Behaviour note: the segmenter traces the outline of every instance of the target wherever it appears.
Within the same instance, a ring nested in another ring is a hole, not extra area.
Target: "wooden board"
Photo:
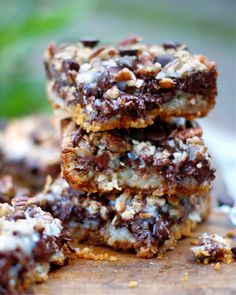
[[[117,262],[105,261],[97,261],[82,259],[77,259],[73,261],[68,265],[49,274],[49,281],[36,287],[36,294],[55,295],[78,294],[166,294],[176,295],[181,294],[236,294],[236,261],[230,265],[222,264],[219,271],[215,270],[213,266],[198,264],[194,261],[190,251],[190,239],[180,240],[174,251],[169,251],[163,259],[142,259],[138,258],[133,254],[124,254],[107,248],[97,247],[91,247],[95,253],[108,253],[118,258]],[[206,224],[200,225],[192,237],[197,237],[204,232],[215,233],[226,235],[227,231],[233,228],[225,215],[218,213],[214,213]],[[137,281],[139,285],[135,288],[128,288],[129,281]],[[185,273],[188,273],[187,279]]]

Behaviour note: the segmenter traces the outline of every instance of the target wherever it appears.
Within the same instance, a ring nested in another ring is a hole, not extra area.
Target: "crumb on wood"
[[[94,254],[90,248],[86,247],[85,248],[81,250],[76,253],[77,257],[84,259],[98,260],[102,261],[103,260],[107,260],[109,256],[107,253],[101,254]]]
[[[189,277],[189,276],[188,272],[185,272],[183,277],[180,278],[181,283],[182,282],[184,282],[188,281]]]
[[[190,244],[192,245],[196,245],[194,246],[198,245],[198,240],[196,239],[192,239],[191,241],[190,239]]]
[[[156,259],[160,260],[165,258],[165,255],[162,253],[158,253],[158,254],[156,258]]]
[[[117,261],[117,257],[113,256],[109,256],[109,254],[108,253],[98,254],[93,253],[92,249],[86,247],[81,250],[80,249],[76,249],[76,256],[83,259],[87,259],[91,260],[100,261],[109,260],[109,261],[113,262]]]
[[[229,230],[226,234],[228,238],[234,238],[235,236],[235,231],[233,230]]]
[[[113,261],[111,262],[117,261],[117,257],[115,256],[110,256],[109,259],[109,261]]]
[[[128,285],[129,288],[136,288],[138,286],[138,282],[136,281],[130,281]]]
[[[165,269],[169,269],[173,266],[169,263],[166,263],[164,266]]]
[[[150,265],[154,265],[154,262],[150,262]]]
[[[221,269],[221,265],[218,261],[214,266],[214,269],[218,271]]]

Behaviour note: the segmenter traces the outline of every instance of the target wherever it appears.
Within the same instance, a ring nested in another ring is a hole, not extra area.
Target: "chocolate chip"
[[[222,195],[217,196],[217,202],[219,206],[221,206],[225,205],[231,207],[233,207],[235,202],[233,198],[230,195],[226,194],[222,194]]]
[[[99,89],[100,88],[96,87],[92,84],[87,84],[85,83],[82,87],[81,85],[83,95],[82,95],[81,99],[82,98],[83,100],[83,96],[84,94],[87,98],[89,97],[93,97],[91,96],[97,97]],[[85,103],[82,104],[85,105]]]
[[[164,243],[165,240],[169,239],[170,232],[169,231],[167,224],[165,223],[163,219],[159,219],[154,225],[153,228],[153,233],[156,238],[157,238],[160,245]]]
[[[33,175],[38,175],[39,173],[39,168],[35,166],[36,167],[30,167],[30,173]]]
[[[73,147],[76,147],[78,144],[80,140],[83,135],[83,131],[82,128],[77,129],[74,133],[73,133],[71,142],[72,142]]]
[[[169,165],[170,165],[170,160],[167,158],[158,158],[160,159],[155,159],[153,164],[154,168],[155,166],[160,167],[165,167]]]
[[[50,69],[49,63],[45,61],[44,62],[44,67],[46,74],[46,75],[49,80],[52,79],[52,75]]]
[[[147,137],[145,136],[147,135],[145,131],[142,129],[135,129],[131,132],[133,132],[133,139],[137,140],[141,142],[142,141],[146,141]]]
[[[86,47],[94,48],[99,42],[99,40],[97,39],[87,38],[89,39],[81,39],[80,42]]]
[[[166,66],[167,64],[171,62],[175,59],[177,58],[175,57],[174,56],[169,54],[164,54],[166,55],[160,55],[157,57],[156,58],[155,62],[156,62],[160,63],[162,67]]]
[[[147,134],[147,138],[150,142],[151,141],[157,142],[165,139],[166,138],[166,134],[165,134],[164,130],[158,129],[160,130],[153,130],[148,132]]]
[[[129,57],[122,57],[124,58],[120,58],[116,60],[117,63],[119,67],[124,68],[126,67],[127,68],[132,70],[134,67],[135,58]]]
[[[235,260],[236,258],[236,247],[232,247],[231,250],[231,252],[233,253]]]
[[[41,135],[39,131],[38,133],[36,129],[35,131],[31,133],[31,137],[32,141],[35,145],[39,145],[42,144],[43,140],[42,136]]]
[[[28,202],[30,198],[26,196],[19,196],[14,198],[13,198],[11,202],[14,207],[18,207],[22,206]]]
[[[120,55],[123,56],[136,56],[138,52],[138,50],[136,49],[118,49]]]
[[[67,75],[68,79],[71,83],[76,84],[76,82],[77,72],[73,70],[69,70]]]
[[[21,219],[25,219],[25,216],[24,211],[19,211],[19,212],[17,211],[13,213],[12,213],[9,219],[12,220],[16,221],[17,220]],[[16,231],[14,235],[18,234],[17,233]],[[20,206],[19,203],[18,206]],[[23,204],[24,206],[24,201]]]
[[[99,170],[97,171],[101,170],[104,170],[108,168],[109,161],[109,157],[108,153],[104,153],[96,157],[96,168]]]
[[[189,128],[176,133],[174,136],[174,134],[172,135],[176,138],[182,139],[180,140],[185,141],[189,138],[195,137],[195,136],[197,137],[201,137],[203,133],[203,131],[201,127],[199,126],[194,126],[196,127]]]
[[[66,72],[68,72],[70,70],[74,70],[74,71],[78,72],[80,68],[80,65],[76,62],[75,61],[70,59],[67,59],[63,61],[62,66],[63,70]]]
[[[180,43],[173,41],[167,41],[163,43],[163,47],[166,49],[171,49],[171,48],[175,49],[180,46]]]

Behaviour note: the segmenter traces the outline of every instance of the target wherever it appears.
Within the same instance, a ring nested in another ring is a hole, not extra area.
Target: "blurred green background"
[[[149,42],[161,42],[165,40],[185,41],[193,52],[206,54],[209,58],[216,61],[219,66],[219,96],[216,108],[210,115],[208,119],[216,124],[222,124],[228,129],[235,130],[236,89],[235,40],[235,0],[200,0],[196,1],[182,0],[171,1],[147,0],[122,0],[118,1],[108,0],[74,0],[60,1],[52,0],[48,1],[44,0],[0,0],[0,117],[10,117],[19,116],[37,111],[50,112],[50,107],[47,102],[44,87],[43,51],[50,41],[62,42],[78,40],[82,37],[99,37],[104,43],[116,42],[126,36],[132,34],[141,35]]]

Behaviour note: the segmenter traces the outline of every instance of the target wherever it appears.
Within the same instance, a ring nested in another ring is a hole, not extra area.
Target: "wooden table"
[[[96,261],[84,259],[77,259],[73,261],[68,265],[50,273],[49,280],[45,283],[36,287],[36,294],[58,295],[75,294],[156,294],[165,295],[192,294],[196,295],[207,294],[236,294],[236,261],[230,265],[221,264],[221,269],[217,271],[212,265],[206,265],[198,264],[194,261],[190,251],[190,239],[180,240],[174,251],[169,251],[163,259],[142,259],[138,258],[133,254],[125,254],[117,252],[107,248],[91,247],[95,253],[108,253],[117,257],[117,261],[113,262],[109,261]],[[192,237],[197,237],[204,232],[214,233],[226,235],[227,231],[234,228],[230,224],[226,216],[220,213],[214,213],[206,224],[200,225]],[[129,281],[137,281],[139,285],[135,288],[128,288]]]

